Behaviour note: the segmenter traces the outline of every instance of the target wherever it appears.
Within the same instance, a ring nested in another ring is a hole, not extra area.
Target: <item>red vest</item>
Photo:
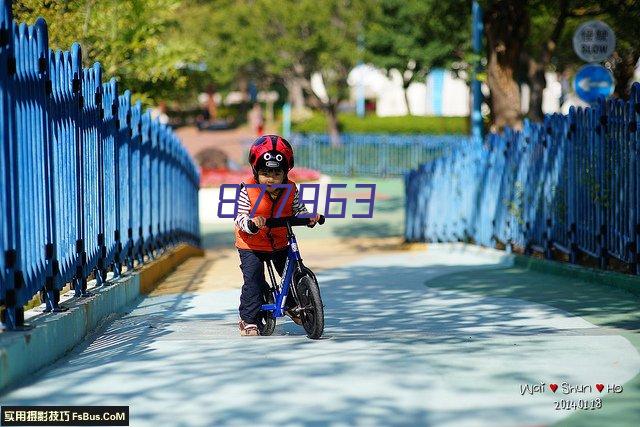
[[[240,249],[248,249],[257,251],[270,252],[287,247],[288,243],[286,236],[288,230],[284,227],[277,227],[272,229],[266,226],[261,229],[255,234],[247,233],[236,226],[235,230],[236,242],[236,247]],[[292,188],[288,198],[284,199],[287,189],[283,188],[278,196],[275,200],[266,192],[255,211],[254,216],[261,216],[265,218],[275,217],[282,204],[284,203],[280,217],[293,216],[293,203],[296,187],[294,182],[288,179],[288,183],[292,185]],[[261,188],[246,188],[250,203],[250,210],[253,209],[261,191]],[[256,184],[255,179],[251,178],[245,184]]]

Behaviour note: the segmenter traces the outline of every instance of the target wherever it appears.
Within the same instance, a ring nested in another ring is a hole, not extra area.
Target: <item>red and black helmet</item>
[[[255,175],[257,175],[259,169],[264,168],[282,169],[286,173],[292,169],[294,165],[293,149],[288,141],[280,136],[276,135],[262,135],[255,140],[249,151],[249,162]]]

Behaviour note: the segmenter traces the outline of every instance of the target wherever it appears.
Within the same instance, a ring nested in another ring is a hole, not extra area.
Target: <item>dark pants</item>
[[[264,261],[271,259],[278,274],[282,277],[284,273],[284,268],[289,248],[285,248],[274,252],[260,252],[243,249],[238,249],[241,262],[240,268],[243,274],[244,282],[241,293],[239,310],[241,319],[247,323],[253,324],[257,323],[257,318],[261,306],[264,302],[263,289],[268,286],[265,277]]]

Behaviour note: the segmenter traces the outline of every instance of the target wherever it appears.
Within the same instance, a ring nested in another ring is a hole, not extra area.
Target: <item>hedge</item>
[[[343,113],[338,116],[340,131],[346,133],[378,133],[425,134],[469,134],[469,117],[412,116],[390,117],[380,117],[370,114],[361,119],[354,114]],[[327,133],[326,117],[321,113],[315,113],[310,119],[292,124],[292,131],[299,133]]]

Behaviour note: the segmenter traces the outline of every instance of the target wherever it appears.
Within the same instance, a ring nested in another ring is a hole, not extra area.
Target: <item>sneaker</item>
[[[302,325],[302,320],[300,316],[300,315],[294,313],[289,309],[285,309],[284,314],[290,317],[292,321],[298,325]]]
[[[240,335],[243,336],[258,336],[261,334],[260,333],[256,324],[249,324],[242,320],[240,320],[238,326],[239,324]]]

